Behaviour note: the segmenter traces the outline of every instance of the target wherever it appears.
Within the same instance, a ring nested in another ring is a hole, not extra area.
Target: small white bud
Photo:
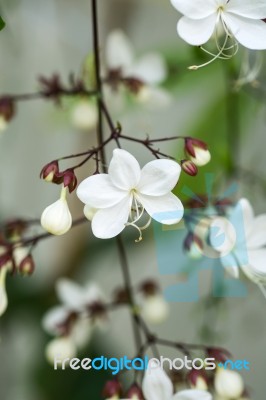
[[[8,123],[4,117],[5,116],[0,115],[0,133],[5,131],[7,129]]]
[[[142,312],[145,319],[151,323],[158,324],[164,322],[167,318],[169,314],[169,306],[162,295],[158,293],[157,293],[153,295],[148,295],[145,299],[142,306]]]
[[[54,339],[50,341],[46,347],[45,352],[46,357],[49,363],[54,364],[55,359],[63,360],[67,358],[71,359],[75,357],[76,355],[76,347],[71,338],[67,337],[60,337]],[[58,367],[60,368],[61,364],[62,363],[58,363]]]
[[[211,155],[209,150],[208,149],[204,149],[196,146],[194,148],[195,153],[195,157],[191,156],[190,157],[191,161],[197,166],[200,167],[205,165],[209,163],[211,159]]]
[[[244,383],[242,378],[241,375],[234,371],[226,370],[222,369],[218,369],[216,374],[214,383],[217,394],[222,397],[230,399],[233,398],[239,398],[242,394],[244,390]]]
[[[41,218],[41,224],[43,228],[52,234],[57,235],[62,235],[70,229],[72,225],[72,217],[70,212],[68,206],[66,199],[66,188],[63,188],[62,190],[60,199],[46,208],[43,212]]]
[[[71,118],[73,126],[80,130],[86,131],[95,129],[96,125],[97,127],[98,115],[96,105],[92,102],[90,102],[82,100],[75,105],[72,111]]]

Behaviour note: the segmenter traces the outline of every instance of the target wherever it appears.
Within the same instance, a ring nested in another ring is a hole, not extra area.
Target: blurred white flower
[[[234,371],[226,370],[222,368],[218,368],[215,377],[214,384],[217,394],[225,400],[236,399],[240,398],[244,391],[244,384],[243,379],[240,374]]]
[[[154,294],[145,296],[145,298],[142,303],[141,311],[145,320],[151,323],[155,324],[159,324],[165,321],[167,318],[169,314],[169,305],[166,301],[161,293],[156,293]]]
[[[183,0],[171,0],[172,5],[184,16],[179,20],[177,28],[179,35],[190,44],[198,46],[207,42],[211,37],[217,28],[220,21],[227,36],[233,36],[244,46],[250,49],[257,49],[259,50],[266,49],[266,24],[262,21],[266,16],[266,5],[265,1],[259,0],[253,0],[252,2],[248,0],[197,0],[189,1]]]
[[[61,195],[59,199],[44,210],[41,217],[41,224],[43,228],[49,232],[54,235],[62,235],[67,232],[71,228],[72,224],[72,217],[67,204],[66,195],[67,188],[62,188]]]
[[[59,338],[51,341],[48,345],[46,351],[48,355],[52,354],[56,348],[62,346],[72,352],[84,347],[90,339],[93,329],[95,326],[95,322],[90,319],[88,315],[89,311],[89,306],[98,303],[103,302],[104,297],[98,286],[92,283],[84,287],[82,287],[76,283],[68,279],[62,278],[57,282],[56,289],[57,295],[62,304],[62,305],[54,307],[44,315],[42,323],[43,327],[49,334],[59,336]],[[66,339],[61,341],[60,339]]]
[[[174,390],[172,382],[166,374],[161,368],[157,366],[157,368],[153,368],[146,371],[143,381],[143,386],[142,386],[145,399],[148,400],[212,400],[212,397],[210,393],[206,391],[193,389],[184,390],[174,394]]]
[[[120,30],[115,30],[108,35],[106,47],[106,62],[109,75],[113,77],[120,77],[124,84],[130,88],[130,86],[135,95],[135,99],[141,103],[153,106],[164,106],[169,104],[170,96],[167,91],[158,86],[167,78],[167,69],[166,64],[162,56],[158,52],[149,53],[138,59],[135,56],[133,47],[128,37]]]
[[[6,276],[8,272],[12,270],[12,263],[10,259],[6,257],[6,261],[2,260],[0,268],[0,316],[2,316],[6,310],[8,305],[8,299],[6,289]],[[0,257],[5,257],[6,252],[7,250],[5,246],[0,246]]]
[[[81,100],[74,104],[72,111],[71,112],[71,121],[74,127],[82,131],[91,131],[95,129],[96,129],[98,118],[98,114],[96,105],[93,101],[85,100]]]
[[[266,213],[255,217],[253,209],[248,200],[243,198],[236,205],[229,214],[228,219],[224,218],[218,218],[220,231],[225,235],[224,246],[220,250],[221,262],[226,269],[233,277],[238,278],[239,274],[240,267],[247,277],[258,284],[266,283],[266,268],[265,264],[266,254],[266,233],[265,229],[266,223]],[[217,219],[214,219],[210,227],[210,242],[214,247],[216,242],[217,232],[211,228],[213,225],[217,226]],[[237,232],[243,226],[245,232]],[[234,265],[237,260],[238,266]],[[238,234],[238,240],[235,239]]]
[[[171,191],[175,187],[180,175],[181,169],[178,163],[174,161],[163,159],[151,161],[141,170],[138,161],[129,152],[119,149],[115,149],[108,170],[108,174],[100,174],[91,176],[86,179],[78,186],[77,195],[82,202],[91,207],[98,209],[92,218],[92,230],[95,236],[99,238],[105,239],[114,237],[121,233],[126,226],[133,226],[140,232],[140,241],[142,237],[141,231],[148,226],[138,227],[137,224],[145,211],[154,219],[164,224],[170,225],[178,222],[182,219],[184,210],[181,202]]]

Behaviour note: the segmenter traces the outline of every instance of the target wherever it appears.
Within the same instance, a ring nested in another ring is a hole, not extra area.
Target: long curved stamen
[[[191,70],[196,70],[200,68],[204,67],[210,64],[216,60],[219,59],[227,60],[233,57],[238,52],[239,46],[237,41],[236,41],[223,20],[222,16],[222,11],[220,10],[218,14],[217,19],[215,33],[215,41],[218,51],[217,55],[209,51],[202,46],[200,48],[206,53],[211,56],[212,56],[212,59],[205,63],[200,65],[194,65],[187,68]],[[225,39],[222,45],[220,45],[218,37],[218,23],[221,21],[225,34]],[[228,45],[229,40],[233,40],[233,44],[232,45]],[[228,54],[228,52],[232,50],[233,50],[232,54]]]
[[[133,203],[134,207],[130,210],[130,216],[131,222],[128,222],[124,225],[127,226],[131,226],[135,228],[139,233],[139,238],[135,240],[136,243],[140,242],[142,239],[142,231],[149,227],[151,220],[150,216],[148,222],[144,225],[140,227],[137,224],[137,222],[141,219],[143,215],[145,210],[141,203],[140,205],[134,195],[133,199]],[[132,217],[132,212],[133,210],[136,214],[136,216],[134,220]]]
[[[240,74],[238,79],[236,80],[235,85],[235,90],[239,90],[243,85],[254,83],[255,85],[256,79],[262,67],[263,61],[263,59],[261,53],[257,52],[256,52],[254,64],[252,66],[251,64],[249,52],[245,52],[245,55],[244,60],[242,64]]]

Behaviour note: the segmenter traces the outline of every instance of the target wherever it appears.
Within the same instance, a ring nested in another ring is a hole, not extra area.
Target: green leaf
[[[6,24],[5,23],[1,16],[0,17],[0,31],[4,28]]]

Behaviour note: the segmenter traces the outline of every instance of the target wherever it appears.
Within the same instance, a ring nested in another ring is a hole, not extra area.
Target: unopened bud
[[[67,337],[59,337],[54,339],[50,341],[46,347],[45,352],[46,357],[47,361],[53,365],[56,358],[61,360],[66,359],[71,359],[75,357],[77,352],[76,347],[73,341],[70,337],[66,336]],[[62,363],[58,363],[58,364],[59,369],[62,365]],[[67,365],[68,367],[68,364],[64,364]]]
[[[52,234],[57,235],[61,235],[67,232],[71,228],[72,224],[72,217],[70,212],[68,206],[66,199],[66,188],[63,188],[62,190],[60,199],[46,208],[43,212],[41,218],[41,224],[43,228]]]
[[[208,149],[208,147],[206,143],[198,139],[190,138],[186,138],[185,141],[185,151],[188,156],[193,163],[197,166],[203,166],[207,164],[210,160],[211,159],[211,155]]]
[[[136,384],[135,384],[131,386],[131,387],[128,391],[126,396],[128,399],[137,400],[144,400],[143,392],[142,391],[140,387]]]
[[[241,396],[244,391],[244,384],[243,379],[240,374],[234,371],[226,370],[222,368],[219,368],[216,373],[214,383],[215,389],[218,395],[222,397],[223,398],[237,399]]]
[[[118,399],[122,393],[122,387],[119,381],[117,380],[109,380],[111,381],[107,381],[104,387],[103,392],[103,396],[107,398],[113,397],[114,396],[118,396]]]
[[[191,176],[196,176],[198,173],[198,169],[196,165],[190,160],[182,160],[181,163],[182,170],[187,174]]]
[[[96,128],[97,124],[98,118],[97,108],[95,103],[82,100],[75,105],[72,111],[71,118],[73,126],[82,131],[90,131]]]
[[[72,169],[68,169],[63,172],[62,173],[62,178],[63,182],[62,182],[65,188],[67,187],[69,189],[69,193],[70,193],[75,190],[75,189],[77,185],[77,178],[74,171]],[[60,174],[59,175],[60,177]]]
[[[159,324],[165,321],[167,318],[169,314],[169,305],[164,298],[162,294],[158,293],[156,294],[147,296],[143,302],[142,307],[142,313],[145,319],[151,323],[155,324]]]
[[[5,97],[0,98],[0,131],[4,131],[9,123],[13,117],[15,113],[15,105],[13,99],[7,96]]]
[[[59,171],[59,168],[58,161],[53,161],[44,166],[40,174],[40,177],[46,181],[49,182],[53,182]]]
[[[28,256],[23,259],[19,265],[18,269],[19,269],[20,274],[24,276],[29,276],[33,274],[35,268],[35,264],[33,258],[31,254],[28,255]]]
[[[208,388],[208,379],[206,374],[204,370],[197,370],[193,369],[189,372],[188,377],[188,379],[194,389],[203,390],[207,390]]]
[[[213,358],[214,358],[217,363],[223,363],[227,361],[228,359],[232,358],[232,355],[226,349],[218,348],[209,348],[207,351],[208,357]]]
[[[159,288],[157,282],[153,280],[146,280],[141,284],[139,289],[143,294],[145,296],[150,296],[155,294],[159,292]]]

